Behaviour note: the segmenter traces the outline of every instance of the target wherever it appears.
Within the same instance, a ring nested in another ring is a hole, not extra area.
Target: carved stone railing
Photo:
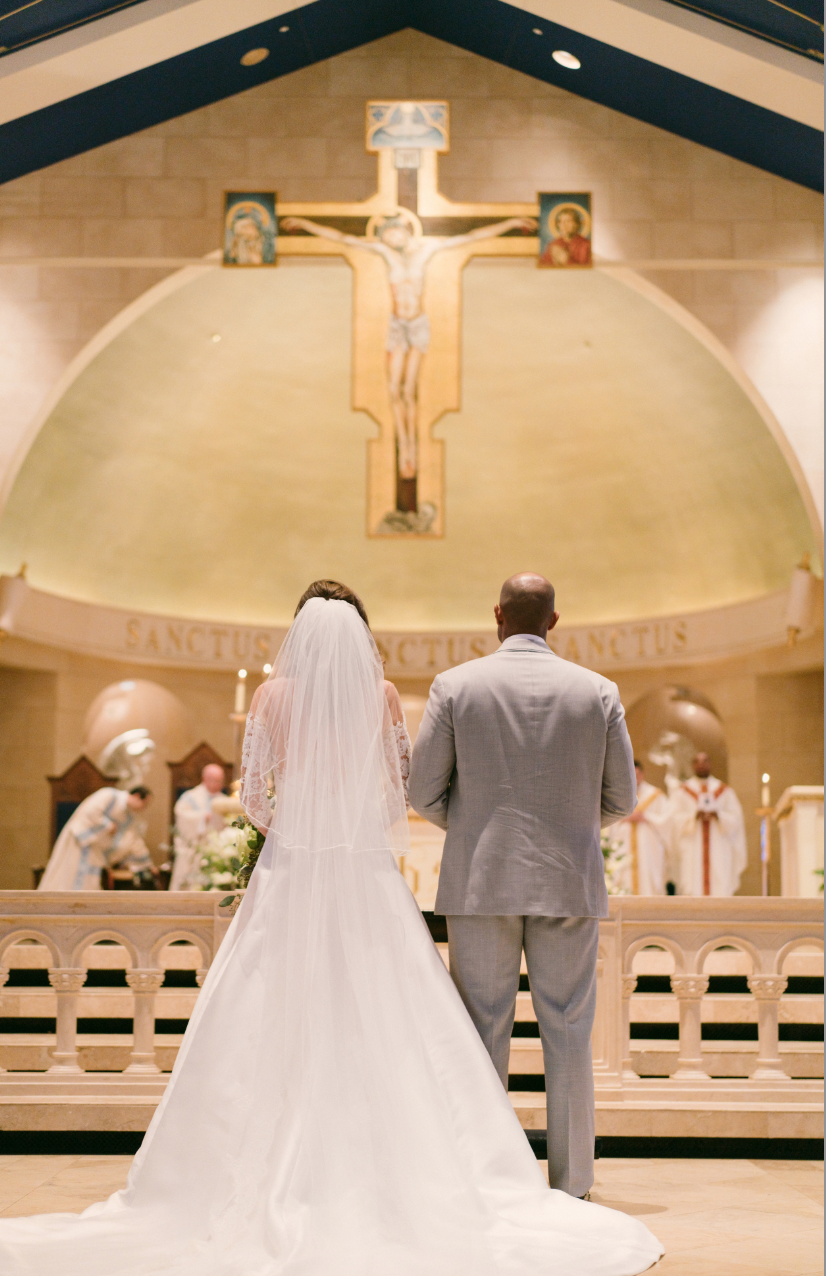
[[[595,1078],[598,1091],[640,1095],[647,1085],[653,1093],[654,1079],[638,1078],[633,1066],[630,1028],[638,968],[653,949],[668,957],[671,990],[679,1009],[679,1052],[676,1070],[670,1078],[656,1080],[656,1089],[686,1093],[709,1085],[722,1089],[727,1082],[710,1078],[703,1060],[702,1019],[709,986],[709,968],[722,950],[743,956],[748,967],[747,986],[756,1003],[758,1034],[757,1066],[747,1083],[753,1088],[789,1089],[791,1082],[782,1065],[778,1047],[778,1027],[781,998],[787,987],[786,967],[798,951],[823,946],[822,908],[818,900],[748,897],[720,899],[620,897],[610,900],[610,917],[600,924],[600,962],[596,1021],[593,1035]]]
[[[609,917],[600,923],[597,1011],[592,1039],[598,1120],[644,1109],[765,1110],[794,1114],[794,1130],[815,1128],[819,1099],[814,1073],[790,1080],[777,1039],[781,1004],[788,1015],[787,975],[801,970],[802,953],[811,968],[822,940],[821,908],[818,900],[781,898],[689,899],[612,898]],[[66,1105],[127,1092],[156,1104],[166,1082],[158,1067],[171,1068],[180,1038],[155,1038],[155,1018],[162,1001],[177,1006],[171,1018],[188,1018],[198,991],[161,988],[166,967],[188,965],[200,987],[229,923],[217,906],[223,896],[209,893],[119,892],[54,893],[18,891],[0,893],[0,1000],[5,1018],[14,1013],[57,1018],[49,1046],[26,1046],[44,1062],[16,1064],[0,1078],[0,1129],[11,1107],[20,1128],[30,1128],[25,1103],[59,1093]],[[748,1077],[709,1076],[709,1043],[702,1040],[702,1022],[713,1014],[715,995],[708,995],[709,974],[720,974],[721,963],[746,975],[748,991],[739,997],[741,1016],[757,1022],[756,1060]],[[658,1043],[678,1053],[673,1075],[639,1076],[636,1069],[646,1042],[631,1040],[631,1025],[651,1001],[637,992],[638,974],[652,973],[653,965],[670,975],[670,992],[658,1002],[679,1025],[679,1042]],[[78,1014],[109,1016],[112,1009],[90,1010],[117,1001],[117,1014],[133,1017],[132,1036],[110,1038],[110,1046],[90,1046],[88,1037],[77,1039]],[[544,1126],[544,1094],[523,1092],[511,1095],[523,1125]],[[48,970],[48,986],[4,988],[10,966],[37,965]],[[542,1071],[539,1039],[513,1038],[512,1057],[528,1061],[510,1071]],[[126,968],[126,988],[87,987],[87,969],[107,965]],[[821,1007],[814,996],[796,998],[813,1023]],[[520,992],[517,1019],[534,1018],[529,994]],[[111,1055],[94,1070],[81,1064],[108,1049]],[[11,1035],[0,1039],[8,1059]],[[25,1002],[46,1008],[12,1010]],[[602,1132],[631,1129],[615,1124]],[[190,947],[170,947],[180,940]]]
[[[155,1055],[155,1005],[165,974],[163,953],[178,940],[191,945],[198,952],[196,978],[200,987],[229,923],[218,907],[221,895],[211,893],[155,892],[56,892],[0,891],[0,990],[7,983],[12,950],[25,941],[42,946],[49,953],[48,979],[56,999],[56,1041],[48,1074],[67,1077],[82,1075],[77,1048],[78,1000],[86,980],[90,951],[103,940],[116,944],[127,962],[126,981],[132,995],[133,1016],[132,1050],[125,1074],[155,1075],[160,1072]]]

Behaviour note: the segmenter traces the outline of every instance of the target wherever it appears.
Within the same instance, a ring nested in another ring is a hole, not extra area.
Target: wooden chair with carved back
[[[177,801],[184,792],[200,783],[202,770],[207,764],[217,764],[223,768],[225,777],[225,788],[229,787],[233,779],[234,768],[233,764],[225,761],[211,745],[203,741],[179,762],[167,762],[170,773],[171,790],[170,825],[174,824],[174,808]]]

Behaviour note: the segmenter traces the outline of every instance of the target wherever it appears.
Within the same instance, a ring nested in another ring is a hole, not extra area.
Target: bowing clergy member
[[[200,888],[197,845],[208,831],[224,828],[225,820],[212,809],[212,801],[223,789],[225,782],[224,768],[217,764],[207,764],[202,771],[200,784],[186,791],[178,798],[174,808],[175,829],[174,842],[175,856],[169,890],[196,890]]]
[[[709,756],[701,751],[693,759],[694,776],[676,789],[672,797],[673,818],[672,827],[672,844],[679,894],[701,896],[732,896],[738,888],[747,860],[745,829],[742,808],[736,795],[730,787],[712,775]]]
[[[38,888],[42,890],[101,890],[101,872],[104,867],[126,867],[135,874],[154,871],[150,855],[141,835],[139,816],[149,803],[152,792],[141,784],[127,791],[109,787],[101,788],[82,801],[60,833]]]
[[[637,785],[637,805],[632,813],[609,829],[608,836],[613,846],[626,857],[623,878],[623,887],[632,895],[666,895],[666,856],[671,816],[671,804],[663,791],[645,780],[643,764],[636,758],[634,762]]]

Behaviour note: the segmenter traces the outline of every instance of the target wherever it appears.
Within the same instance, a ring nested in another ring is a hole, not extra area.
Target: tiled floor
[[[663,1242],[667,1253],[656,1271],[664,1276],[822,1276],[823,1163],[791,1161],[606,1159],[599,1162],[593,1200],[640,1217]],[[0,1156],[0,1216],[10,1216],[61,1210],[80,1210],[123,1185],[131,1158],[112,1156]]]
[[[823,1163],[793,1161],[608,1159],[598,1162],[593,1200],[640,1217],[660,1239],[667,1252],[656,1271],[664,1276],[821,1276],[823,1269],[822,1227],[823,1213]]]

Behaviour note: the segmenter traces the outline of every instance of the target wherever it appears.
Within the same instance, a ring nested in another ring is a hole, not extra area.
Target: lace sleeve
[[[247,721],[242,750],[241,783],[240,798],[245,811],[254,824],[261,830],[269,829],[273,818],[273,805],[268,792],[268,777],[273,771],[272,747],[265,724],[250,714]]]
[[[398,751],[401,775],[404,791],[405,803],[408,810],[410,806],[408,792],[408,782],[412,751],[412,746],[404,717],[401,723],[394,724],[394,731],[396,747]]]

